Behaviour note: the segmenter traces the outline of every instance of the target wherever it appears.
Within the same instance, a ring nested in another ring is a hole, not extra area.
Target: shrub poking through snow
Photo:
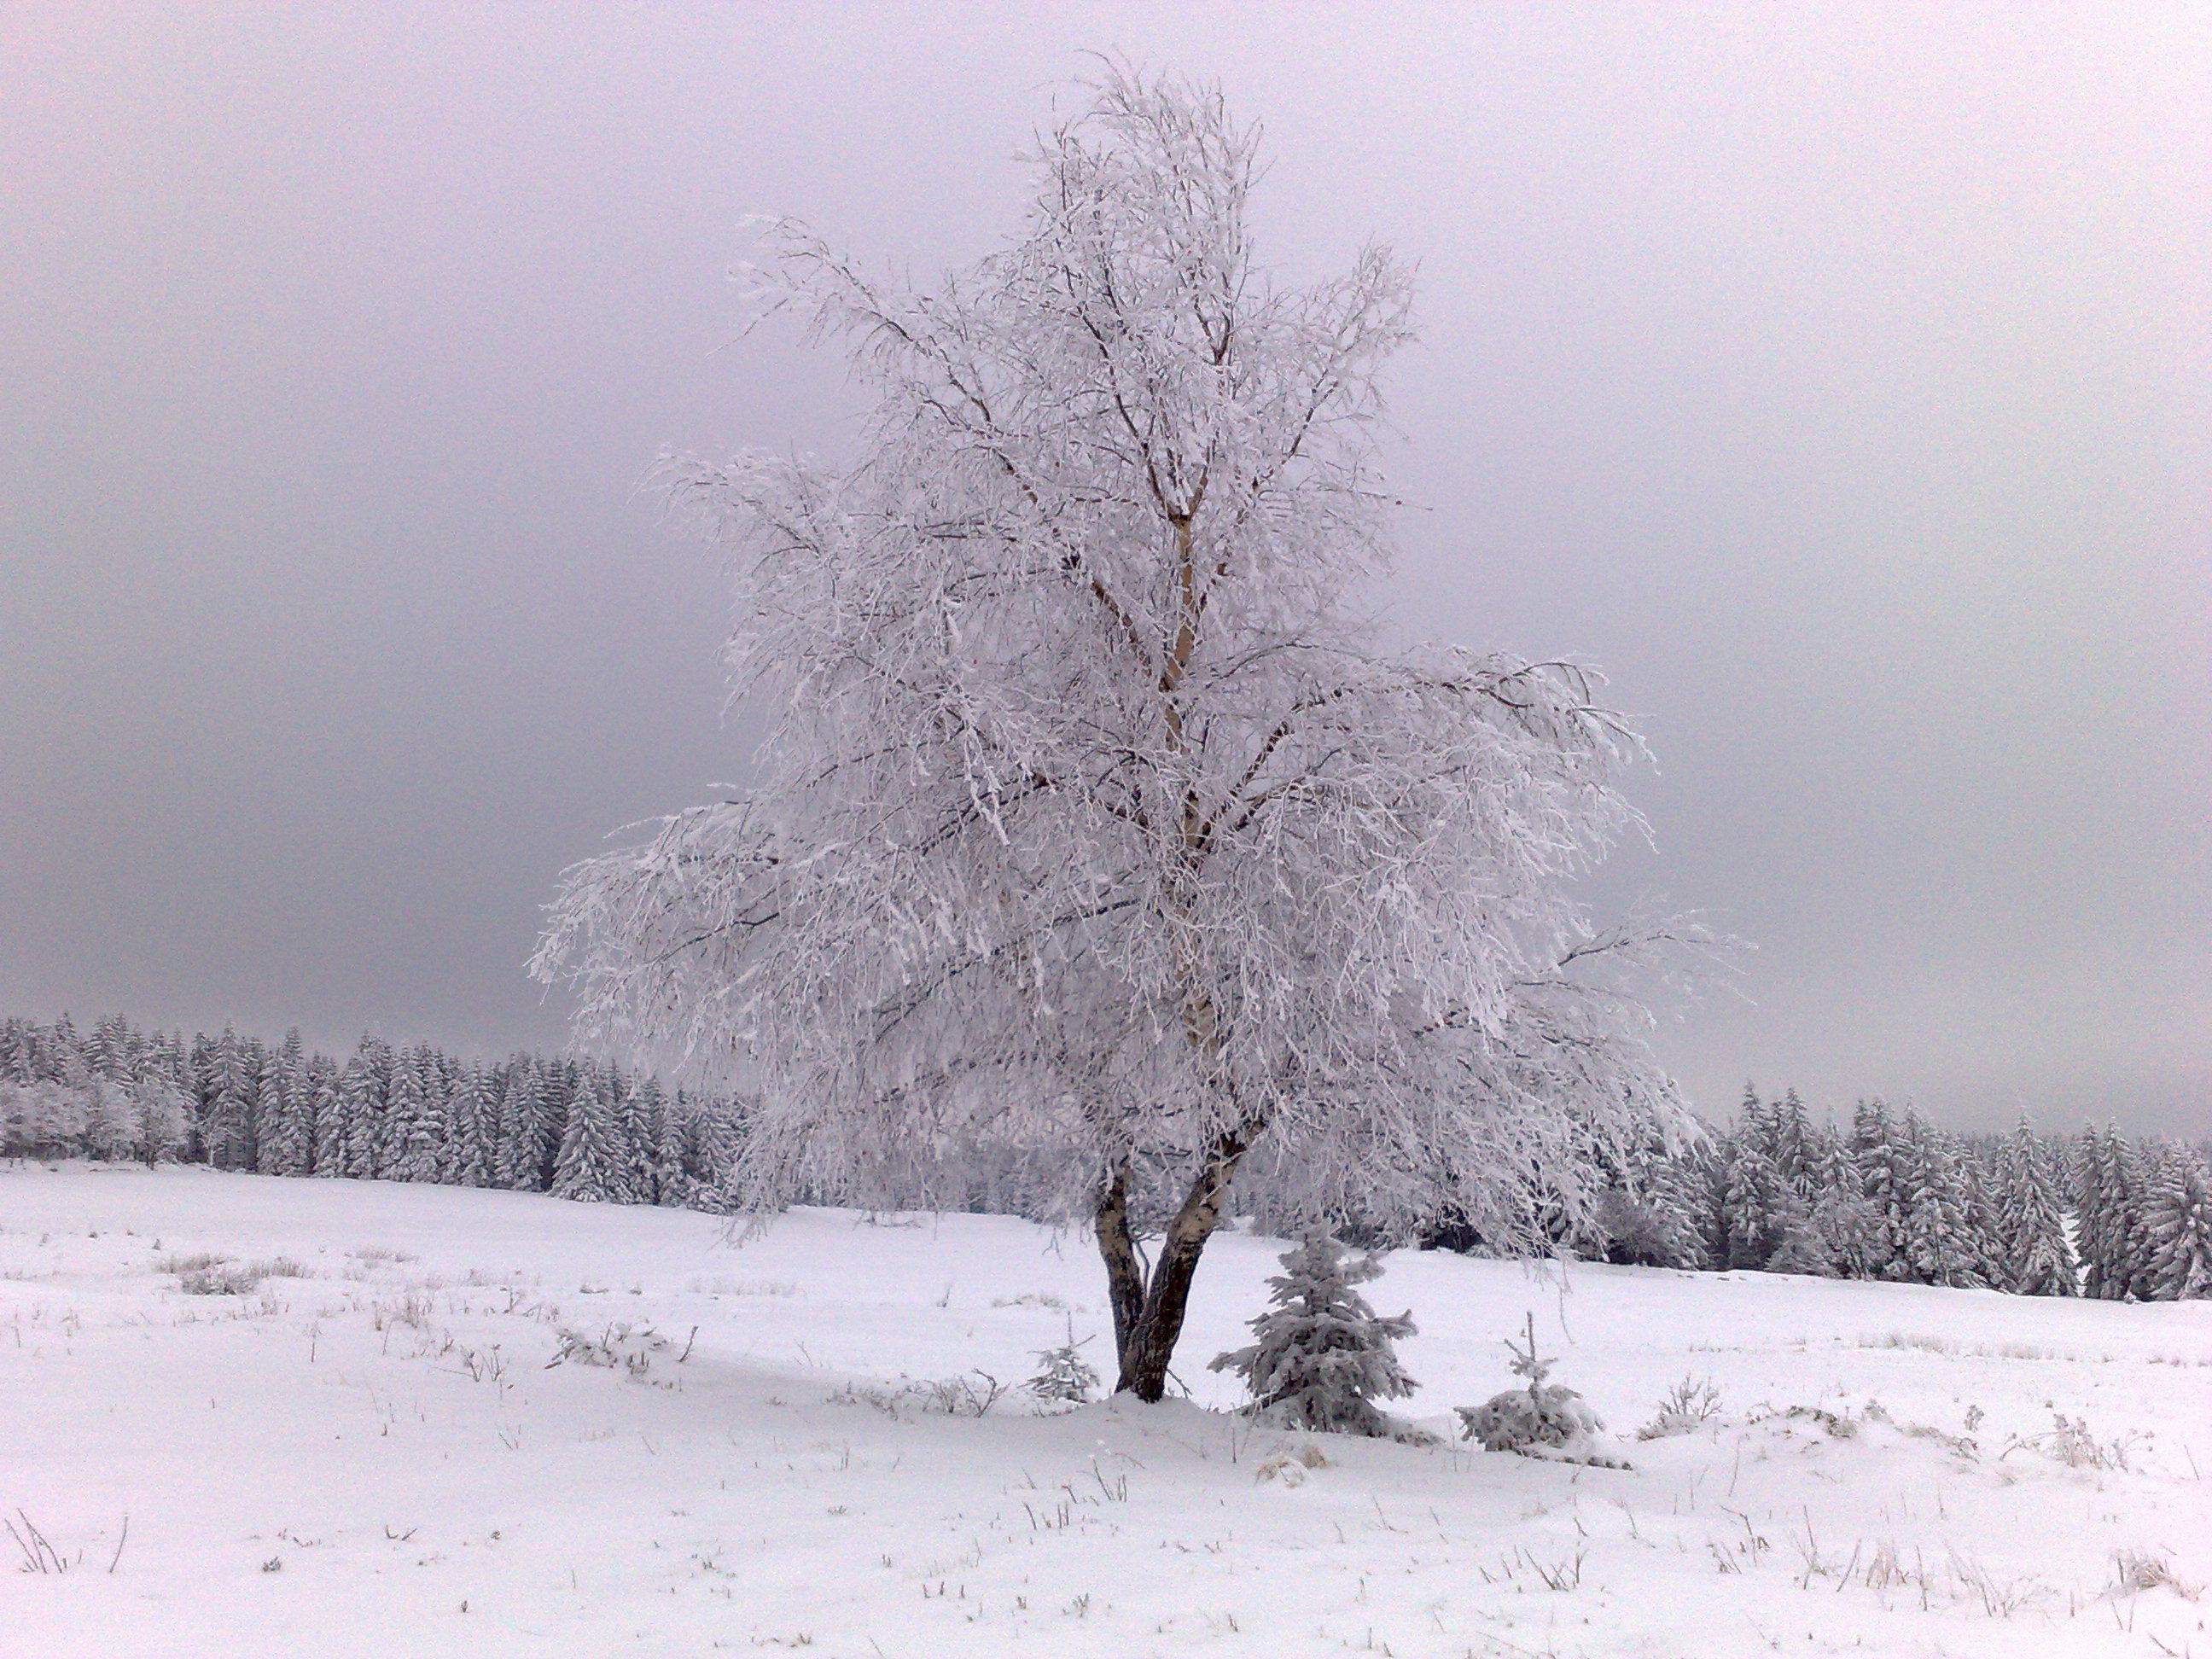
[[[2148,1436],[2132,1431],[2109,1440],[2100,1440],[2089,1431],[2086,1416],[2072,1419],[2053,1409],[2054,1428],[2037,1435],[2013,1437],[1999,1457],[2009,1457],[2015,1450],[2030,1449],[2074,1469],[2128,1470],[2131,1454]]]
[[[1279,1480],[1282,1486],[1294,1487],[1304,1484],[1309,1471],[1329,1467],[1329,1461],[1317,1445],[1309,1440],[1302,1443],[1281,1445],[1263,1460],[1255,1469],[1255,1482]]]
[[[950,1416],[981,1418],[987,1415],[1006,1392],[1006,1386],[991,1374],[977,1370],[946,1378],[917,1380],[902,1376],[887,1387],[854,1382],[824,1397],[827,1403],[837,1405],[866,1405],[897,1421],[906,1408]]]
[[[1416,1332],[1410,1314],[1379,1317],[1353,1287],[1379,1276],[1382,1267],[1370,1255],[1347,1261],[1339,1243],[1318,1229],[1279,1258],[1285,1272],[1271,1279],[1271,1310],[1249,1322],[1256,1343],[1216,1357],[1209,1369],[1231,1370],[1244,1379],[1252,1395],[1249,1414],[1281,1427],[1404,1437],[1409,1431],[1372,1403],[1375,1400],[1409,1396],[1418,1386],[1397,1362],[1393,1343]]]
[[[654,1358],[669,1351],[675,1345],[650,1328],[624,1324],[611,1324],[597,1337],[564,1327],[556,1328],[558,1345],[554,1357],[545,1364],[548,1370],[568,1362],[591,1366],[623,1369],[632,1380],[642,1380],[648,1375]]]
[[[219,1253],[203,1251],[157,1257],[154,1264],[155,1270],[180,1276],[219,1267],[230,1262],[233,1258]]]
[[[219,1266],[179,1274],[179,1288],[183,1294],[196,1296],[250,1296],[260,1287],[261,1276],[247,1267]]]
[[[246,1296],[253,1293],[270,1271],[270,1264],[262,1263],[249,1267],[239,1265],[228,1257],[213,1252],[202,1252],[164,1258],[155,1264],[161,1270],[177,1274],[182,1294],[195,1296]]]
[[[1070,1322],[1067,1342],[1035,1353],[1042,1369],[1024,1384],[1026,1391],[1041,1401],[1079,1406],[1089,1401],[1100,1382],[1098,1372],[1082,1356],[1079,1350],[1091,1340],[1087,1337],[1080,1341],[1074,1340]]]
[[[2138,1594],[2164,1587],[2186,1600],[2194,1601],[2202,1595],[2203,1587],[2186,1582],[2175,1574],[2169,1558],[2161,1551],[2124,1547],[2113,1553],[2115,1587],[2109,1594]]]
[[[1719,1414],[1720,1398],[1717,1387],[1710,1378],[1700,1379],[1686,1374],[1661,1400],[1652,1421],[1637,1431],[1638,1440],[1650,1440],[1692,1432]]]
[[[1540,1356],[1531,1314],[1527,1316],[1523,1341],[1507,1339],[1512,1373],[1528,1378],[1527,1387],[1501,1393],[1480,1407],[1455,1408],[1462,1422],[1464,1437],[1476,1440],[1487,1449],[1605,1467],[1626,1468],[1626,1462],[1603,1451],[1599,1442],[1602,1422],[1576,1390],[1546,1381],[1556,1360]]]
[[[986,1417],[1006,1392],[1006,1387],[996,1377],[978,1369],[955,1376],[927,1380],[913,1386],[925,1409],[937,1411],[949,1416]]]

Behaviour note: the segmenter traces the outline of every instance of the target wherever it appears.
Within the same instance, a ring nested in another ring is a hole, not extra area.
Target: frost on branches
[[[751,1068],[766,1086],[744,1170],[747,1200],[770,1206],[796,1189],[866,1203],[915,1155],[983,1140],[1053,1151],[1060,1212],[1093,1227],[1108,1270],[1121,1388],[1159,1398],[1195,1267],[1240,1164],[1255,1147],[1301,1171],[1310,1218],[1355,1189],[1364,1214],[1465,1216],[1498,1247],[1595,1195],[1586,1155],[1678,1118],[1676,1094],[1638,1036],[1639,1009],[1606,980],[1664,930],[1593,931],[1561,886],[1638,821],[1613,784],[1638,744],[1581,669],[1440,646],[1385,655],[1365,608],[1389,556],[1375,453],[1378,370],[1410,334],[1407,276],[1380,247],[1334,280],[1292,289],[1256,263],[1245,222],[1255,145],[1212,92],[1111,72],[1089,110],[1042,143],[1027,223],[1013,241],[925,294],[872,274],[793,222],[769,225],[756,299],[845,349],[876,399],[849,464],[828,468],[764,452],[664,465],[672,507],[732,550],[740,623],[726,653],[733,691],[775,716],[757,788],[670,819],[651,842],[568,872],[535,969],[579,982],[583,1035],[603,1043],[676,1042],[696,1060]]]
[[[1371,1255],[1346,1261],[1340,1245],[1324,1231],[1314,1230],[1279,1260],[1285,1271],[1270,1279],[1272,1310],[1250,1321],[1256,1343],[1216,1357],[1209,1369],[1231,1370],[1244,1380],[1252,1395],[1251,1414],[1285,1428],[1389,1437],[1406,1431],[1372,1404],[1375,1400],[1409,1397],[1417,1387],[1398,1363],[1393,1342],[1416,1333],[1410,1314],[1380,1318],[1353,1287],[1379,1277],[1383,1269]]]

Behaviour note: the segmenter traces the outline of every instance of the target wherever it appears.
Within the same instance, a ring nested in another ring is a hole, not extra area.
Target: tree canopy
[[[1605,977],[1655,934],[1595,929],[1565,885],[1638,821],[1615,784],[1639,744],[1584,669],[1438,645],[1389,653],[1366,608],[1389,562],[1389,498],[1376,463],[1380,369],[1411,334],[1409,277],[1380,246],[1331,281],[1291,288],[1256,261],[1246,219],[1258,144],[1214,91],[1109,69],[1085,111],[1040,141],[1027,223],[1009,245],[924,292],[869,271],[796,222],[769,224],[755,298],[844,350],[875,399],[850,460],[832,467],[767,453],[663,463],[672,506],[732,550],[739,623],[726,653],[734,695],[774,714],[756,786],[566,873],[535,969],[579,983],[583,1033],[600,1042],[662,1042],[757,1069],[766,1093],[745,1164],[749,1201],[765,1206],[800,1188],[860,1200],[915,1151],[975,1137],[1064,1149],[1065,1209],[1096,1228],[1111,1286],[1123,1387],[1158,1398],[1198,1258],[1247,1156],[1294,1162],[1316,1218],[1356,1187],[1370,1213],[1463,1216],[1501,1243],[1531,1237],[1540,1209],[1587,1200],[1590,1152],[1677,1120],[1679,1100],[1639,1036],[1641,1009]]]

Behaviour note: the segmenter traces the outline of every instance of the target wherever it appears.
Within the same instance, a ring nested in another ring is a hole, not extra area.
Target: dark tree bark
[[[1117,1363],[1127,1352],[1142,1312],[1146,1291],[1146,1275],[1127,1219],[1129,1164],[1126,1158],[1118,1162],[1100,1193],[1095,1218],[1096,1232],[1107,1273]]]
[[[1218,1226],[1231,1180],[1259,1127],[1253,1125],[1223,1135],[1208,1151],[1180,1208],[1167,1227],[1158,1261],[1148,1275],[1142,1271],[1127,1225],[1127,1165],[1120,1166],[1102,1192],[1097,1214],[1097,1230],[1114,1303],[1119,1371],[1115,1392],[1132,1392],[1141,1401],[1156,1403],[1164,1394],[1168,1369],[1186,1316],[1188,1297],[1203,1249]]]

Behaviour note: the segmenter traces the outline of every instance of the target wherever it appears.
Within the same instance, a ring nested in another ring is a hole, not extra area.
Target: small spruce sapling
[[[1372,1404],[1377,1399],[1410,1396],[1418,1384],[1399,1366],[1394,1340],[1416,1333],[1410,1314],[1380,1318],[1352,1286],[1377,1278],[1383,1269],[1371,1255],[1346,1261],[1338,1243],[1325,1231],[1315,1231],[1279,1259],[1285,1272],[1271,1279],[1271,1309],[1249,1322],[1256,1343],[1216,1357],[1209,1369],[1232,1370],[1245,1380],[1252,1396],[1249,1414],[1280,1427],[1407,1438],[1416,1434]]]
[[[1607,1467],[1630,1467],[1598,1448],[1602,1422],[1576,1390],[1546,1382],[1557,1359],[1539,1354],[1532,1314],[1528,1314],[1522,1342],[1507,1338],[1512,1374],[1528,1378],[1527,1387],[1502,1392],[1479,1407],[1456,1407],[1464,1437],[1476,1440],[1487,1449]]]
[[[1091,1340],[1089,1336],[1079,1341],[1073,1338],[1071,1321],[1066,1343],[1035,1353],[1042,1369],[1024,1384],[1027,1391],[1041,1401],[1076,1406],[1089,1402],[1100,1381],[1098,1372],[1082,1356],[1079,1351]]]

